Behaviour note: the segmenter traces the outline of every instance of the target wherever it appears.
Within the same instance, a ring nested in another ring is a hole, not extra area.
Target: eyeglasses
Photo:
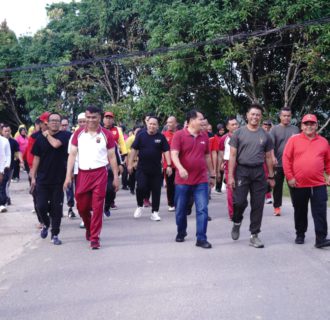
[[[49,122],[55,123],[59,123],[61,121],[57,119],[50,119]]]

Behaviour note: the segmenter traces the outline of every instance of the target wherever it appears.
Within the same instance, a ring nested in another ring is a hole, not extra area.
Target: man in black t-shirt
[[[258,237],[261,226],[264,204],[264,200],[267,189],[267,184],[263,167],[265,158],[269,174],[267,180],[272,188],[274,185],[274,177],[272,153],[273,145],[270,135],[259,127],[262,116],[262,108],[258,105],[251,105],[247,113],[247,118],[248,122],[246,126],[240,128],[234,132],[229,142],[230,148],[230,153],[228,171],[228,187],[234,189],[233,194],[233,226],[231,234],[233,240],[238,240],[240,233],[240,228],[243,218],[243,214],[248,204],[247,199],[248,194],[250,191],[250,202],[251,206],[250,221],[250,233],[251,231],[250,245],[259,248],[265,247]]]
[[[147,121],[147,129],[139,133],[136,137],[132,145],[128,161],[128,172],[132,174],[133,166],[133,161],[137,154],[139,159],[138,162],[136,174],[137,188],[136,192],[137,204],[138,206],[134,213],[134,217],[137,218],[141,217],[143,206],[143,200],[150,191],[152,195],[152,213],[150,219],[154,221],[160,221],[161,219],[158,212],[159,210],[161,189],[162,175],[162,167],[161,162],[163,152],[167,163],[166,174],[170,175],[172,174],[171,161],[169,150],[169,145],[164,135],[160,134],[158,131],[159,126],[157,118],[151,115]]]
[[[31,179],[31,191],[36,187],[37,193],[37,201],[38,211],[42,219],[43,227],[40,234],[41,238],[45,239],[48,234],[48,229],[51,223],[51,237],[53,244],[60,245],[62,241],[58,238],[63,210],[63,184],[65,179],[66,171],[67,148],[68,144],[68,137],[64,132],[60,131],[61,116],[56,113],[51,113],[48,118],[48,130],[44,131],[38,136],[32,149],[32,153],[34,156],[32,168],[30,173]]]

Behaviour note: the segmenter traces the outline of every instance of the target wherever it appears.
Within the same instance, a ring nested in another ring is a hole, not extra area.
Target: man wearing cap
[[[291,118],[292,114],[290,108],[284,108],[280,110],[279,119],[280,117],[280,123],[272,128],[270,131],[270,135],[273,141],[274,145],[274,150],[275,176],[275,186],[273,190],[273,196],[274,204],[273,202],[274,212],[274,216],[280,216],[281,214],[282,198],[283,190],[284,174],[282,161],[283,151],[288,140],[291,136],[299,133],[299,128],[291,124]],[[290,186],[289,188],[291,193]]]
[[[104,127],[111,132],[113,136],[119,150],[121,159],[118,160],[120,165],[127,155],[127,149],[123,133],[121,128],[115,125],[114,117],[115,117],[113,112],[107,111],[104,113],[103,122]],[[108,180],[107,195],[106,197],[104,211],[107,216],[110,216],[110,210],[117,210],[118,208],[115,203],[116,193],[112,187],[113,173],[110,167],[108,174]]]
[[[308,114],[303,117],[301,126],[302,132],[291,137],[288,141],[284,149],[283,158],[283,167],[285,175],[289,185],[292,189],[292,198],[294,210],[294,217],[296,233],[295,244],[303,244],[308,224],[308,204],[310,200],[316,236],[315,245],[316,249],[330,246],[330,239],[327,239],[328,228],[327,225],[327,185],[330,186],[330,154],[328,141],[317,133],[317,117],[312,114]]]
[[[86,227],[86,240],[90,242],[91,249],[100,249],[100,235],[102,227],[103,209],[106,192],[107,178],[108,172],[107,168],[110,162],[114,176],[113,183],[116,191],[118,188],[118,168],[115,153],[115,142],[112,134],[107,129],[100,127],[101,117],[101,110],[94,106],[88,106],[85,113],[86,119],[86,126],[78,129],[74,134],[72,139],[70,152],[68,160],[67,173],[63,188],[67,189],[68,185],[72,183],[72,173],[76,157],[79,151],[78,163],[79,169],[76,184],[76,197],[77,207]]]

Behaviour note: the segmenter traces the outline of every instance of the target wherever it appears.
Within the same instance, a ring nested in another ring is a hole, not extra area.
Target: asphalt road
[[[195,215],[190,216],[188,223],[188,236],[183,244],[174,242],[176,231],[174,213],[167,212],[164,192],[161,201],[161,223],[149,220],[150,209],[145,209],[143,216],[137,220],[132,217],[136,200],[126,191],[121,190],[117,197],[118,210],[112,212],[111,218],[105,218],[101,240],[102,248],[97,251],[90,250],[83,231],[79,226],[79,219],[63,218],[60,237],[64,244],[60,246],[51,245],[49,237],[44,240],[39,238],[39,231],[35,228],[36,216],[31,213],[32,204],[26,180],[12,185],[12,199],[14,204],[7,213],[0,213],[0,319],[46,320],[79,319],[228,319],[239,320],[258,319],[330,319],[329,289],[330,285],[330,249],[314,249],[313,223],[311,217],[305,245],[295,245],[292,210],[290,202],[285,200],[282,217],[273,217],[271,204],[265,207],[261,238],[265,244],[265,249],[256,249],[249,246],[249,212],[247,211],[241,230],[241,238],[234,242],[230,236],[231,224],[227,217],[225,195],[213,195],[209,207],[210,216],[214,219],[208,224],[208,238],[214,247],[209,250],[195,247]]]

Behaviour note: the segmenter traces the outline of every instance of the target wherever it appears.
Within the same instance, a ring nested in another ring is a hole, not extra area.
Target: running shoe
[[[161,219],[158,212],[156,212],[156,211],[152,213],[150,217],[151,220],[156,221],[161,221]]]
[[[137,207],[134,212],[134,218],[140,218],[142,214],[143,210],[143,207]]]
[[[273,215],[276,216],[281,216],[281,209],[279,206],[278,208],[274,208],[274,212]]]

